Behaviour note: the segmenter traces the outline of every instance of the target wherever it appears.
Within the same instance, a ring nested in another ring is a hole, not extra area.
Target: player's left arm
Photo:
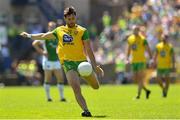
[[[157,48],[156,48],[153,60],[153,65],[152,65],[155,69],[157,65],[157,58],[159,53],[158,52]]]
[[[84,32],[84,34],[82,38],[84,46],[84,47],[91,62],[92,66],[96,73],[100,74],[102,77],[104,74],[104,73],[102,69],[101,69],[99,65],[97,65],[94,54],[91,48],[90,43],[89,36],[87,30]]]

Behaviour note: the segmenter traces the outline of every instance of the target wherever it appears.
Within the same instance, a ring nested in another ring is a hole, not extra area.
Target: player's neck
[[[163,44],[167,44],[168,42],[167,41],[163,41]]]
[[[141,35],[137,34],[133,34],[136,36],[134,37],[139,37]]]
[[[69,28],[75,28],[76,27],[76,23],[74,26],[70,26],[67,24],[65,25]]]

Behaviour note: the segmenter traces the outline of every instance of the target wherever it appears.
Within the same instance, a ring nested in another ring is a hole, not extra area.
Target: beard
[[[71,23],[67,25],[69,26],[67,27],[69,27],[71,28],[75,26],[75,23]]]

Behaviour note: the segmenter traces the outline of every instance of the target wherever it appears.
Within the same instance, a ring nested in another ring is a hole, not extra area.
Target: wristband
[[[27,38],[31,38],[33,36],[31,34],[27,34]]]

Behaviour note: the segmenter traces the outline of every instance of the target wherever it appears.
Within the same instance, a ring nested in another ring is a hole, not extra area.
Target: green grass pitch
[[[133,100],[133,98],[136,94],[137,86],[133,85],[102,85],[99,90],[94,90],[88,86],[83,85],[82,88],[83,94],[85,98],[93,117],[87,119],[116,119],[125,118],[130,119],[135,118],[139,119],[140,118],[154,118],[158,119],[167,118],[180,118],[180,85],[171,85],[169,93],[167,98],[162,98],[160,89],[158,85],[153,85],[147,86],[151,89],[152,93],[149,100],[146,100],[144,92],[143,92],[140,100]],[[65,86],[65,96],[68,102],[60,102],[57,88],[54,86],[51,87],[51,95],[53,99],[53,102],[46,102],[43,86],[40,87],[8,87],[0,88],[0,119],[8,119],[13,118],[20,119],[24,118],[25,119],[30,119],[34,118],[39,119],[82,119],[81,114],[82,111],[76,102],[71,88],[69,86]]]

